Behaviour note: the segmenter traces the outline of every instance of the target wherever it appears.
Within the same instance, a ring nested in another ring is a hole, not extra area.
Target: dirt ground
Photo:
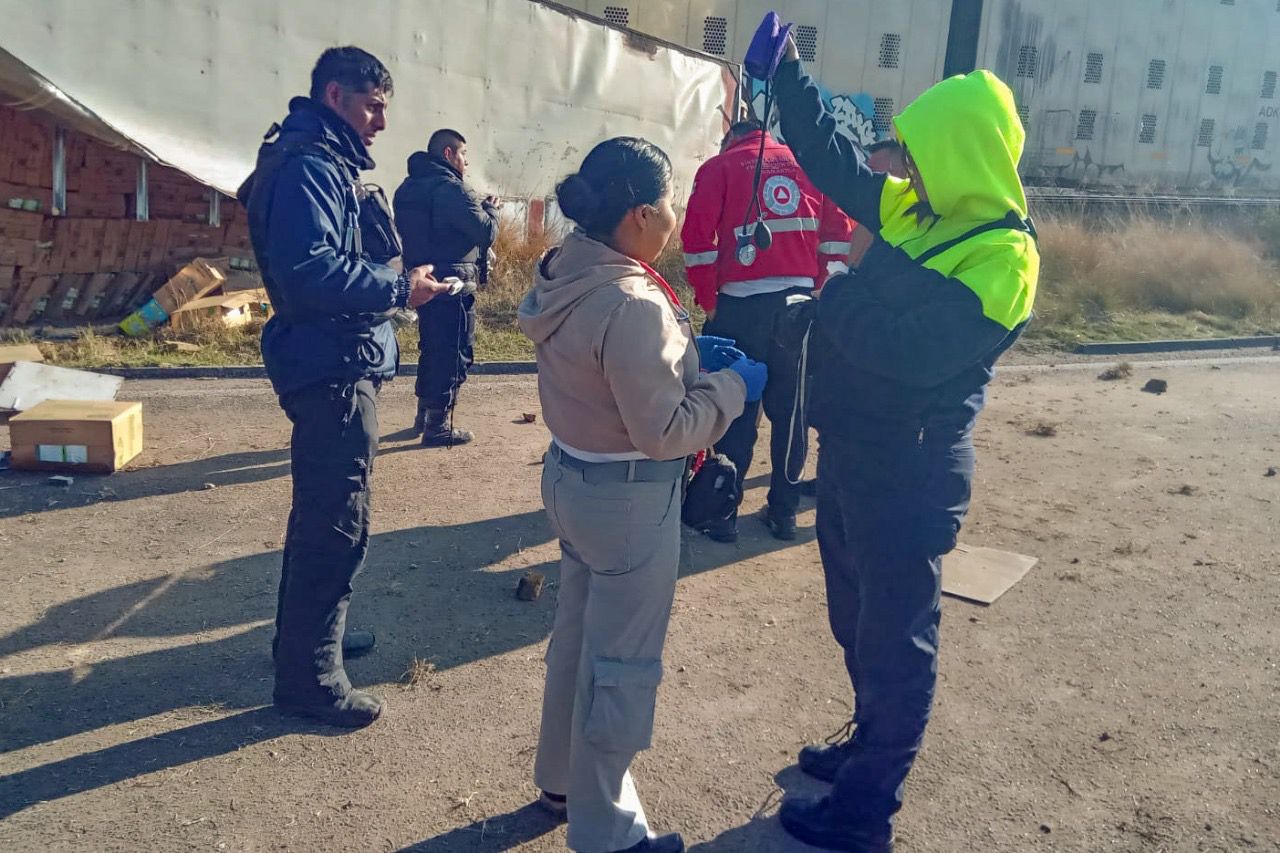
[[[475,379],[465,393],[460,418],[481,437],[465,449],[423,451],[395,434],[411,419],[411,384],[397,381],[382,397],[384,448],[376,467],[374,539],[350,618],[379,632],[377,653],[348,665],[353,680],[388,697],[388,715],[369,729],[343,734],[284,721],[270,709],[269,639],[281,539],[289,506],[288,425],[263,381],[128,382],[120,398],[144,401],[148,450],[127,472],[56,488],[36,474],[0,473],[0,850],[546,851],[563,849],[564,833],[529,805],[544,651],[556,599],[554,586],[535,604],[514,599],[517,577],[533,566],[555,579],[557,551],[542,517],[537,485],[545,427],[514,422],[538,407],[532,377]],[[1033,554],[1042,562],[993,607],[946,600],[938,706],[899,825],[902,851],[1280,851],[1280,560],[1275,535],[1280,489],[1280,379],[1275,358],[1145,366],[1123,381],[1098,382],[1096,365],[1006,370],[980,423],[977,498],[963,541]],[[850,690],[826,622],[811,503],[804,505],[799,542],[783,546],[748,517],[737,546],[687,535],[653,748],[637,760],[634,774],[656,830],[680,830],[698,853],[807,850],[785,837],[773,816],[780,791],[820,792],[793,767],[797,749],[837,729],[850,713]],[[764,481],[755,467],[745,511],[763,503]],[[1138,390],[1153,375],[1170,381],[1163,397]],[[417,684],[402,683],[417,659]]]

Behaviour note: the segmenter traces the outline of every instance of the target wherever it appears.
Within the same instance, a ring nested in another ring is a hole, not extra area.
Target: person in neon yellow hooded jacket
[[[843,650],[855,695],[853,718],[828,745],[802,749],[799,765],[808,774],[835,784],[828,796],[816,799],[786,798],[779,816],[785,829],[809,844],[829,849],[880,853],[893,849],[893,817],[901,807],[904,783],[923,739],[936,687],[941,556],[953,549],[969,503],[975,460],[972,431],[998,358],[1013,344],[1032,314],[1040,261],[1017,168],[1025,137],[1009,88],[991,72],[979,71],[945,80],[926,91],[893,120],[897,137],[905,149],[910,179],[904,180],[868,169],[865,152],[838,131],[815,83],[805,75],[792,45],[772,84],[784,136],[805,172],[822,192],[876,236],[856,272],[830,279],[815,304],[808,348],[812,378],[809,420],[819,433],[817,533],[824,570],[831,627]]]

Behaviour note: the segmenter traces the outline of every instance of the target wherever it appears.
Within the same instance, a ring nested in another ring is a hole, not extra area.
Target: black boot
[[[427,409],[424,402],[418,401],[416,416],[412,426],[412,435],[419,436],[423,433],[427,416]]]
[[[833,783],[839,770],[852,754],[853,738],[855,723],[851,720],[840,730],[827,739],[824,745],[811,745],[803,747],[799,755],[798,765],[801,770],[810,776],[829,783]]]
[[[618,853],[685,853],[686,848],[682,838],[677,832],[657,837],[647,837],[636,844]]]
[[[878,832],[853,827],[843,822],[831,807],[828,798],[814,799],[796,797],[784,799],[779,812],[779,820],[784,829],[795,838],[814,847],[851,853],[893,853],[894,841],[891,829]]]
[[[770,506],[766,506],[761,513],[761,519],[775,539],[786,541],[796,540],[797,535],[795,513],[785,513],[775,510]]]
[[[347,630],[343,636],[342,645],[344,659],[353,659],[367,655],[373,650],[376,644],[376,637],[373,632],[358,630]],[[272,648],[273,660],[277,653],[279,640],[278,635],[273,639]]]
[[[450,447],[470,443],[474,437],[470,432],[462,429],[453,428],[449,422],[449,410],[441,410],[427,409],[421,443],[425,447]]]

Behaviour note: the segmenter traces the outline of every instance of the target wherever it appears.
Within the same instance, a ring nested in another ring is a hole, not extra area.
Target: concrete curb
[[[1079,344],[1072,352],[1081,355],[1111,355],[1249,348],[1280,348],[1280,336],[1256,336],[1250,337],[1121,342]]]
[[[240,366],[155,367],[94,368],[94,372],[117,376],[131,380],[215,379],[267,379],[265,367],[250,365]],[[515,361],[511,362],[477,362],[468,372],[472,375],[523,375],[536,373],[536,363],[532,361]],[[398,376],[417,376],[417,363],[400,364]]]

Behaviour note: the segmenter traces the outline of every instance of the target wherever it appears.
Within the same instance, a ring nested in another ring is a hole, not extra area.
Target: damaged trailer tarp
[[[431,130],[448,125],[467,135],[473,165],[470,180],[478,189],[513,198],[544,198],[597,141],[616,135],[643,135],[668,151],[676,166],[677,198],[685,196],[698,163],[714,154],[737,97],[734,68],[698,53],[615,28],[556,6],[531,0],[189,0],[0,0],[0,101],[44,110],[72,127],[151,156],[225,192],[233,192],[250,170],[263,131],[285,113],[289,97],[305,93],[311,68],[323,48],[356,43],[387,63],[396,84],[387,128],[370,151],[379,165],[371,179],[391,188],[403,177],[407,154],[423,147]]]

